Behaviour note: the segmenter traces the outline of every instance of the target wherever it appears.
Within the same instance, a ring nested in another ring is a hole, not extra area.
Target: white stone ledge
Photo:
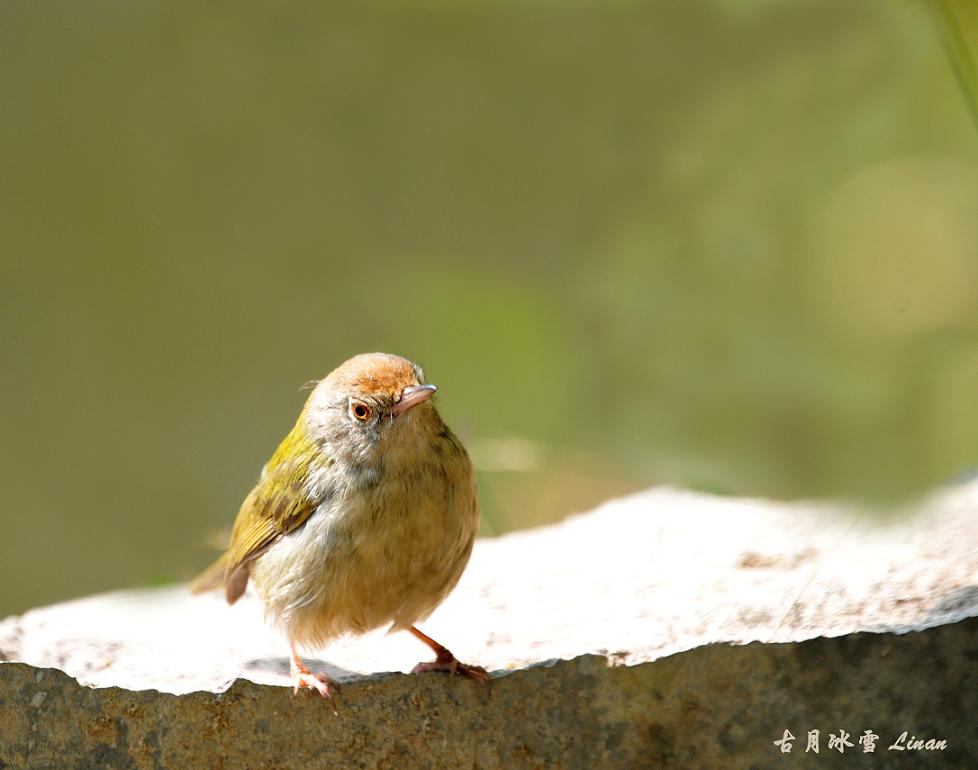
[[[943,759],[978,755],[978,681],[978,621],[966,619],[978,613],[978,481],[933,494],[909,515],[886,522],[851,509],[715,497],[662,488],[612,502],[560,524],[479,542],[461,585],[423,628],[465,660],[496,672],[491,698],[471,682],[441,677],[376,676],[377,672],[408,671],[428,651],[404,633],[338,640],[309,658],[343,683],[338,718],[308,691],[293,699],[288,684],[287,646],[264,622],[253,595],[229,608],[218,595],[191,597],[184,586],[110,593],[35,610],[0,623],[0,650],[11,663],[0,664],[0,767],[57,767],[58,752],[77,752],[79,767],[212,767],[219,757],[229,767],[329,767],[328,761],[366,767],[397,766],[549,767],[644,766],[710,762],[774,764],[773,742],[786,727],[802,739],[810,728],[862,728],[948,739]],[[205,716],[228,725],[219,735],[193,727]],[[938,760],[915,754],[914,767]]]

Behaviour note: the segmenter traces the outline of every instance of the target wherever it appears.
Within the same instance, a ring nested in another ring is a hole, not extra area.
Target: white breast
[[[471,469],[466,457],[463,478],[449,476],[437,465],[402,468],[382,481],[361,476],[356,488],[335,489],[301,527],[277,540],[253,565],[252,578],[269,618],[294,642],[305,647],[320,646],[330,638],[349,632],[362,633],[391,623],[395,628],[404,628],[427,617],[455,585],[468,560],[478,524],[478,511]],[[324,478],[311,483],[327,483]]]

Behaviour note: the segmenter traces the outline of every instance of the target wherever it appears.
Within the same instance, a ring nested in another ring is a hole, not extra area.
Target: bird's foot
[[[315,673],[308,671],[292,673],[294,694],[297,694],[300,689],[305,688],[315,689],[323,698],[331,698],[331,690],[336,691],[340,689],[338,683],[330,678],[323,672]]]
[[[413,626],[407,629],[417,638],[431,648],[436,653],[436,660],[418,663],[411,672],[417,674],[435,671],[465,676],[472,679],[481,684],[487,685],[491,682],[488,672],[483,668],[476,666],[469,666],[458,661],[448,649]]]
[[[304,665],[297,655],[293,652],[290,663],[290,669],[293,682],[293,694],[297,694],[301,688],[308,688],[316,690],[323,698],[329,700],[335,715],[337,710],[331,693],[340,691],[340,684],[322,672],[314,673]]]
[[[441,655],[433,661],[420,662],[413,668],[412,673],[417,674],[432,672],[443,672],[468,677],[481,684],[487,684],[491,681],[488,672],[482,667],[463,664],[454,657],[449,651],[445,650],[446,656]]]

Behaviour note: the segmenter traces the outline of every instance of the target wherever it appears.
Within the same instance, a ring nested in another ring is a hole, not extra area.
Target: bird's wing
[[[277,539],[303,525],[325,497],[325,491],[313,492],[309,481],[311,467],[321,468],[331,463],[308,436],[299,419],[299,423],[283,441],[263,471],[260,480],[244,501],[235,520],[228,549],[224,582],[228,602],[233,603],[243,593],[247,583],[250,563]]]

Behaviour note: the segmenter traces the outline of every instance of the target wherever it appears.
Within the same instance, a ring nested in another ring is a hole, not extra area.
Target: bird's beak
[[[426,385],[410,386],[404,389],[400,400],[395,404],[391,410],[391,416],[395,417],[405,412],[414,406],[427,400],[433,396],[437,390],[436,386],[432,384],[424,384]]]

